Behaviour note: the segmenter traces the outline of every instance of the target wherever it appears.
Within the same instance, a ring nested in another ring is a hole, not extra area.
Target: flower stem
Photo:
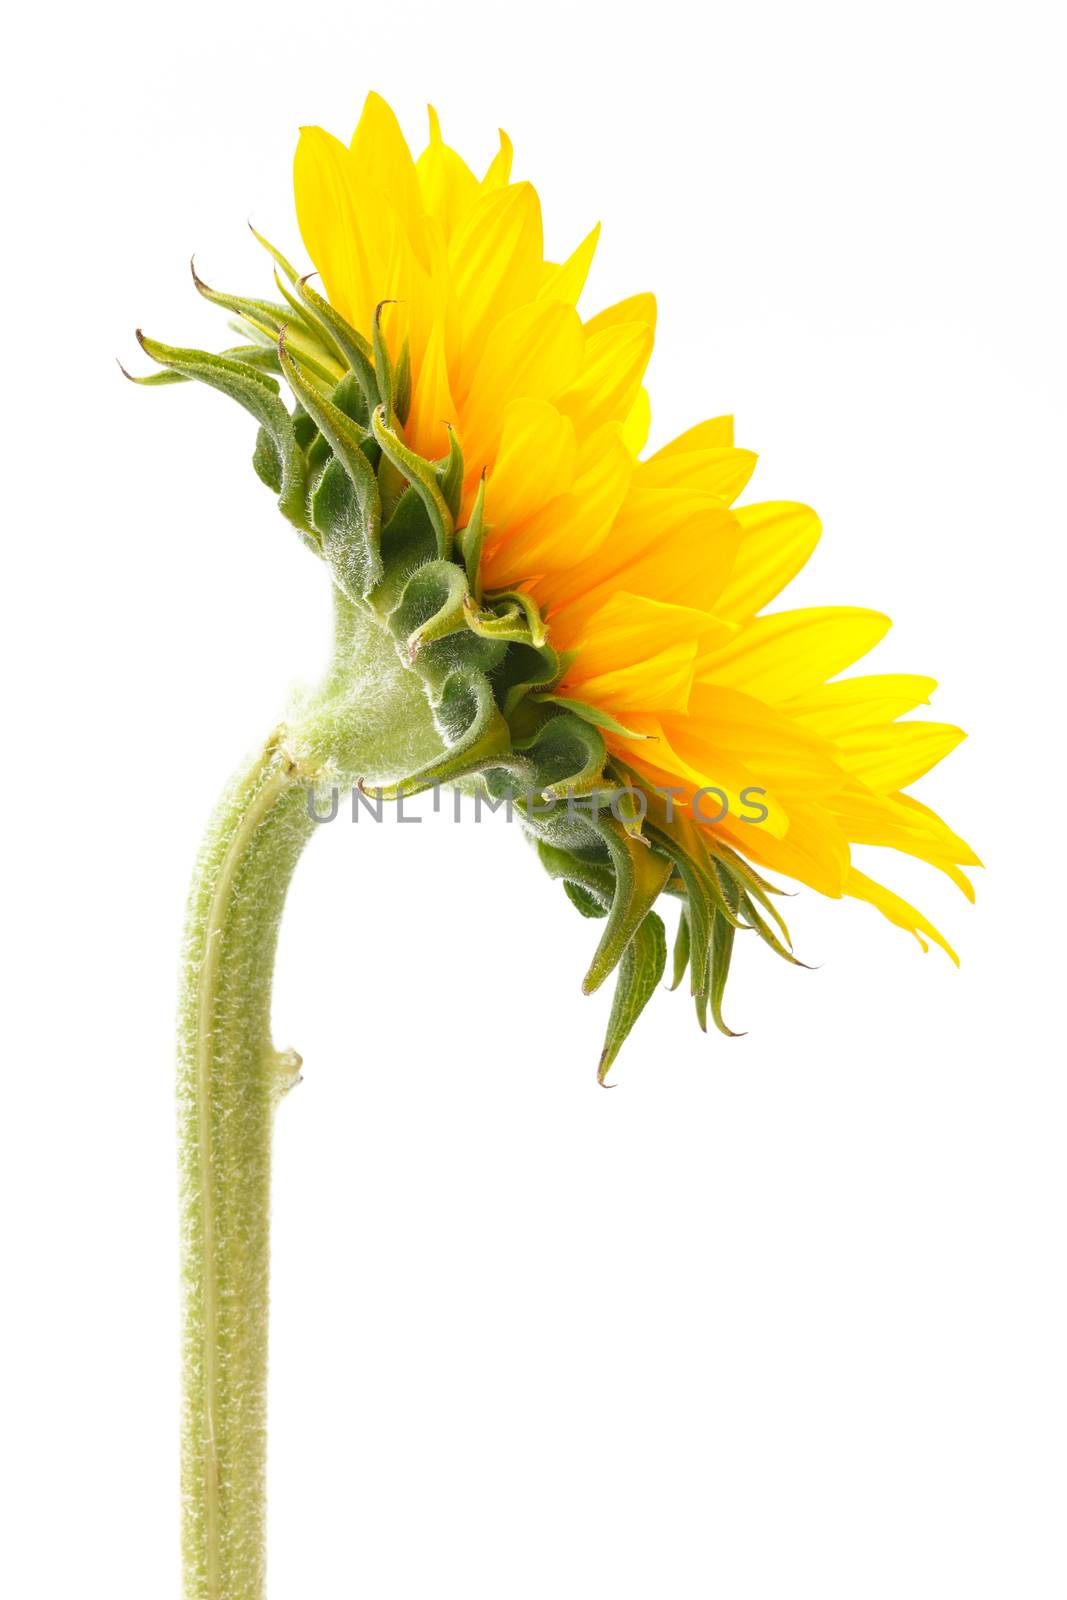
[[[179,1134],[183,1291],[183,1415],[182,1438],[183,1552],[186,1600],[262,1600],[265,1570],[265,1479],[270,1147],[274,1107],[299,1076],[299,1056],[274,1050],[270,1033],[271,986],[278,928],[292,870],[315,824],[308,816],[305,784],[277,734],[223,796],[201,849],[190,895],[179,1019]]]
[[[329,668],[321,685],[298,703],[292,723],[277,731],[226,791],[209,826],[194,874],[188,909],[179,1014],[178,1089],[183,1292],[182,1534],[186,1600],[263,1600],[265,1575],[265,1499],[270,1157],[273,1110],[299,1075],[300,1057],[273,1049],[270,1024],[272,977],[278,930],[290,879],[304,845],[317,826],[308,803],[308,784],[334,788],[361,780],[387,784],[439,756],[444,747],[427,698],[415,673],[400,661],[391,636],[365,607],[355,607],[335,588],[334,648]]]

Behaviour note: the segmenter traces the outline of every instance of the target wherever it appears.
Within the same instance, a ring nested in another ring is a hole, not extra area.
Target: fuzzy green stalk
[[[271,1135],[276,1106],[299,1077],[300,1056],[274,1048],[271,1038],[271,992],[278,931],[291,874],[316,824],[311,815],[309,785],[392,781],[437,754],[441,747],[420,681],[398,661],[392,641],[368,612],[355,608],[338,593],[334,658],[324,683],[233,781],[217,808],[198,858],[189,901],[179,1013],[178,1084],[183,1309],[182,1536],[186,1600],[262,1600],[265,1582],[266,1430]]]

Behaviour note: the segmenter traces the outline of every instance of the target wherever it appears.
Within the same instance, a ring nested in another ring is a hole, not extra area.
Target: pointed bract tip
[[[613,1057],[609,1058],[606,1051],[601,1056],[597,1072],[597,1081],[599,1086],[606,1089],[612,1089],[618,1085],[612,1083],[610,1084],[606,1082],[606,1077],[613,1063]]]
[[[391,305],[399,305],[404,303],[399,297],[390,297],[383,299],[377,303],[373,315],[373,325],[376,332],[380,332],[381,328],[382,314],[385,308]]]

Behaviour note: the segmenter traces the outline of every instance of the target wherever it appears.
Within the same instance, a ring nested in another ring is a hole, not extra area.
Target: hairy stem
[[[398,659],[392,639],[366,607],[355,607],[335,589],[335,634],[332,661],[322,685],[299,703],[293,725],[278,731],[226,791],[208,829],[195,870],[188,909],[179,1018],[178,1084],[183,1293],[183,1410],[182,1437],[183,1548],[186,1600],[263,1600],[265,1575],[265,1501],[270,1155],[273,1110],[299,1074],[300,1057],[273,1049],[270,1025],[271,989],[278,930],[291,875],[315,824],[308,807],[308,782],[319,781],[327,790],[361,780],[386,784],[436,758],[444,747],[419,678]],[[328,797],[316,814],[329,814]]]
[[[273,1049],[270,1033],[271,986],[277,933],[290,876],[314,824],[308,817],[305,786],[277,735],[226,793],[209,827],[194,874],[184,952],[179,1034],[179,1129],[183,1288],[183,1411],[182,1444],[183,1550],[186,1600],[261,1600],[264,1591],[265,1449],[268,1301],[270,1138],[275,1106],[299,1075],[299,1057]]]

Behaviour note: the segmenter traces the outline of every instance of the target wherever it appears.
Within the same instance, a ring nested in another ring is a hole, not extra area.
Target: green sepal
[[[544,799],[586,796],[601,784],[606,751],[599,733],[577,719],[563,713],[548,717],[532,735],[521,739],[513,737],[515,748],[521,751],[531,764],[536,785]]]
[[[476,673],[487,675],[496,667],[507,649],[507,645],[479,639],[464,628],[433,639],[421,642],[414,663],[419,674],[430,687],[432,696],[438,694],[447,678],[453,673],[467,674]]]
[[[708,962],[712,923],[721,894],[717,884],[713,894],[707,880],[709,875],[700,861],[687,850],[677,833],[668,828],[650,826],[649,835],[662,851],[670,857],[683,884],[686,896],[685,915],[688,927],[688,940],[691,957],[691,992],[695,997],[708,992]]]
[[[220,358],[237,362],[256,370],[279,374],[279,369],[276,350],[273,343],[269,346],[258,344],[244,344],[227,348],[217,353]],[[189,376],[181,372],[169,370],[154,374],[136,375],[129,372],[119,360],[118,365],[123,374],[129,381],[142,386],[157,387],[193,381]]]
[[[249,222],[248,227],[253,236],[272,258],[275,263],[282,271],[290,283],[295,285],[298,279],[297,270],[278,249]]]
[[[681,910],[673,950],[671,991],[676,990],[680,984],[689,964],[691,943],[690,930],[690,922],[687,907],[683,906]]]
[[[382,529],[381,548],[384,573],[381,581],[369,596],[370,603],[383,621],[395,609],[405,586],[413,572],[424,564],[438,559],[437,540],[422,499],[415,487],[410,487],[404,492]]]
[[[291,314],[279,327],[279,333],[289,328],[291,323],[299,330],[310,329],[313,337],[322,347],[324,352],[343,372],[347,364],[343,352],[336,344],[329,332],[315,323],[314,319],[308,317],[306,308],[292,288],[285,284],[275,270],[274,277],[276,286]],[[295,288],[296,280],[291,280]]]
[[[445,755],[383,792],[386,798],[419,794],[436,783],[453,782],[494,764],[494,758],[505,757],[510,747],[510,737],[507,724],[499,714],[485,675],[454,672],[446,679],[434,706],[435,720],[449,747]]]
[[[396,414],[394,370],[381,326],[383,309],[386,305],[396,303],[390,300],[382,300],[375,306],[372,322],[372,342],[373,360],[380,405],[384,408],[386,419],[390,423]]]
[[[409,343],[407,339],[403,343],[394,374],[393,391],[393,408],[401,426],[405,425],[409,416],[412,397],[412,369]]]
[[[348,415],[309,384],[289,352],[285,335],[280,334],[278,343],[279,359],[287,384],[334,453],[334,463],[339,465],[346,477],[352,493],[345,495],[329,465],[325,470],[312,500],[315,522],[324,539],[324,552],[340,585],[351,598],[362,599],[380,582],[383,571],[381,557],[381,511],[376,475],[363,449],[367,435]],[[358,592],[353,593],[349,586],[359,582]]]
[[[571,889],[578,889],[586,901],[596,905],[597,911],[586,910],[578,900],[573,901],[585,915],[602,917],[608,914],[614,895],[614,875],[608,862],[590,859],[542,840],[535,840],[536,846],[541,863],[550,877],[561,880],[569,894]]]
[[[534,650],[540,650],[549,635],[541,615],[541,608],[532,595],[524,594],[522,589],[495,589],[485,596],[486,611],[503,605],[514,633],[515,642],[533,646]]]
[[[534,696],[539,700],[561,706],[594,726],[603,730],[631,740],[645,740],[655,737],[634,731],[626,727],[606,712],[576,699],[555,694]]]
[[[466,580],[462,569],[452,562],[435,560],[418,568],[407,581],[397,605],[388,618],[390,631],[405,650],[410,661],[414,661],[423,646],[465,627]]]
[[[607,908],[587,890],[570,881],[564,881],[563,886],[566,895],[584,917],[591,919],[601,919],[607,915]]]
[[[468,596],[467,609],[467,624],[474,633],[489,639],[496,639],[509,643],[524,644],[539,648],[532,636],[525,612],[512,602],[500,602],[501,610],[481,608],[472,596]]]
[[[794,956],[790,948],[778,937],[757,908],[750,894],[746,892],[741,895],[740,913],[747,926],[755,931],[760,939],[772,949],[783,959],[796,966],[807,967],[807,965]]]
[[[728,1027],[722,1017],[722,1002],[729,973],[736,930],[720,913],[716,913],[713,921],[710,960],[708,1000],[713,1020],[718,1030],[728,1037],[740,1037],[738,1033]]]
[[[446,424],[449,441],[449,454],[434,465],[442,494],[454,523],[459,514],[461,504],[464,474],[464,458],[457,434],[450,424]]]
[[[196,291],[211,303],[234,312],[245,321],[275,339],[279,331],[295,319],[306,335],[314,337],[314,331],[300,312],[293,313],[287,305],[261,299],[234,295],[212,288],[197,274],[194,257],[190,262],[190,269]]]
[[[296,281],[296,290],[320,336],[330,339],[356,378],[364,395],[367,421],[380,401],[372,347],[324,298],[312,290],[305,276]]]
[[[748,926],[752,927],[782,956],[797,965],[805,966],[791,955],[791,942],[787,925],[770,898],[771,894],[781,894],[780,890],[762,878],[750,864],[728,847],[716,840],[712,853],[721,873],[728,873],[741,892],[740,911]],[[777,927],[781,936],[780,942],[773,936],[760,913],[755,910],[758,904]]]
[[[635,1023],[660,982],[666,963],[666,937],[663,922],[654,912],[649,912],[637,928],[623,953],[603,1048],[598,1067],[598,1081],[603,1085],[607,1074]]]
[[[272,377],[240,362],[193,349],[171,347],[150,339],[137,329],[137,337],[146,354],[163,366],[218,390],[241,404],[261,425],[261,438],[266,438],[275,455],[277,493],[281,512],[304,533],[313,533],[306,511],[306,464],[297,442],[292,418],[279,396],[277,383]],[[257,442],[257,452],[266,448]]]
[[[388,424],[385,406],[379,406],[371,416],[372,431],[385,456],[418,493],[426,509],[437,543],[437,556],[447,560],[451,553],[453,533],[453,517],[441,489],[434,466],[409,448]]]
[[[678,803],[673,804],[669,813],[665,796],[645,784],[637,772],[615,756],[612,763],[633,787],[643,790],[646,798],[646,815],[648,824],[655,828],[677,853],[673,858],[679,866],[683,858],[690,868],[697,873],[707,896],[710,910],[716,906],[735,927],[746,926],[732,902],[725,896],[715,864],[720,849],[727,855],[733,854],[715,838],[715,854],[711,848],[711,841],[705,838],[708,830],[695,822]]]
[[[323,552],[335,582],[347,597],[357,602],[368,593],[380,576],[380,561],[375,564],[376,554],[368,538],[367,516],[351,479],[339,459],[333,456],[324,468],[311,497],[312,519],[321,536]]]
[[[642,838],[646,809],[637,802],[641,791],[636,791],[630,786],[622,786],[613,797],[614,814],[630,836],[636,838]]]
[[[336,359],[318,336],[317,331],[295,302],[281,303],[232,295],[211,288],[197,274],[193,261],[190,266],[195,287],[202,296],[214,304],[235,311],[249,328],[263,339],[274,343],[281,332],[287,329],[289,343],[311,373],[329,388],[343,375],[344,365]]]
[[[283,323],[278,332],[289,334],[289,341],[312,373],[330,388],[349,372],[350,366],[346,351],[338,344],[329,327],[308,316],[303,297],[290,291],[275,273],[275,281],[288,306],[298,314],[299,320],[294,333],[289,322]],[[313,330],[314,345],[309,343],[301,330],[310,325]],[[373,401],[365,408],[368,416]]]
[[[470,592],[475,602],[480,603],[482,595],[481,578],[481,556],[486,530],[484,519],[484,510],[486,475],[483,469],[471,514],[466,525],[456,534],[456,542],[466,570]]]
[[[514,644],[509,650],[499,670],[494,676],[494,687],[504,714],[509,717],[513,715],[521,702],[538,690],[547,688],[557,680],[561,670],[560,657],[548,643],[538,649],[528,645]]]
[[[245,344],[227,348],[220,352],[223,358],[234,360],[256,369],[278,375],[280,371],[275,344],[269,346],[258,344]]]
[[[615,873],[615,892],[606,928],[582,985],[583,993],[590,994],[597,989],[619,962],[630,941],[648,914],[671,873],[670,859],[644,841],[638,842],[610,815],[596,818],[595,826],[608,850]]]
[[[190,381],[186,375],[175,371],[167,370],[161,372],[144,375],[133,374],[116,358],[117,364],[124,377],[129,381],[137,385],[147,387],[161,387]]]
[[[362,386],[356,374],[349,372],[341,378],[330,396],[332,403],[348,417],[359,429],[362,439],[361,448],[374,468],[380,459],[380,450],[369,431],[369,415]]]

